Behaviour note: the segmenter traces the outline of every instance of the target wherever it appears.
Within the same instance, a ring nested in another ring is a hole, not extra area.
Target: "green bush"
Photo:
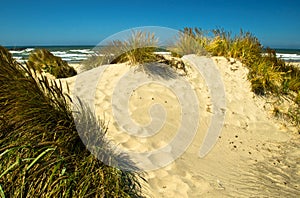
[[[64,94],[60,84],[49,80],[45,76],[35,77],[36,68],[26,65],[21,65],[12,59],[8,51],[0,47],[0,168],[0,194],[10,197],[142,197],[140,182],[143,174],[137,170],[132,163],[124,154],[116,152],[105,138],[107,129],[102,121],[98,121],[93,113],[82,103],[78,104],[76,110],[78,117],[74,118],[69,105],[71,98]],[[106,151],[103,153],[97,153],[99,157],[113,159],[120,159],[134,171],[124,171],[107,165],[91,154],[82,141],[86,143],[89,148],[89,142],[100,146],[92,148]],[[84,140],[79,137],[75,123],[75,119],[83,131]]]
[[[27,63],[30,66],[41,72],[42,71],[47,72],[51,74],[57,78],[65,78],[73,76],[77,74],[77,73],[74,68],[69,66],[67,62],[63,60],[59,57],[54,56],[52,53],[45,49],[35,49],[29,56]]]

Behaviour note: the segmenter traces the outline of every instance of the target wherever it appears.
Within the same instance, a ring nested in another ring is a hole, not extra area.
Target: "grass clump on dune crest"
[[[227,57],[229,52],[232,40],[231,41],[231,36],[230,32],[227,32],[222,29],[215,29],[217,30],[212,30],[213,35],[214,35],[210,40],[206,46],[206,50],[212,54],[210,55],[217,56],[223,56]]]
[[[143,174],[136,171],[125,171],[106,165],[91,154],[82,141],[97,143],[99,149],[105,151],[103,157],[114,159],[122,158],[125,164],[134,167],[127,157],[116,152],[104,137],[107,129],[102,122],[98,122],[93,113],[82,104],[77,106],[77,122],[84,132],[86,139],[80,139],[71,110],[68,104],[71,99],[62,92],[61,85],[49,80],[44,76],[36,77],[36,69],[27,65],[21,65],[14,60],[5,48],[0,47],[0,195],[8,197],[142,197],[140,182]]]
[[[250,65],[258,61],[261,57],[261,53],[263,49],[263,48],[258,39],[253,35],[249,32],[244,32],[241,30],[239,35],[236,35],[231,42],[228,54],[227,56],[230,57],[238,59],[243,63],[246,65]]]
[[[132,65],[137,65],[155,61],[156,60],[156,56],[154,53],[158,45],[158,41],[153,33],[137,31],[133,31],[131,36],[125,40],[114,40],[110,42],[105,46],[101,46],[96,52],[96,55],[92,56],[87,60],[83,62],[85,69],[90,69],[101,65],[106,64],[122,63],[127,62]]]
[[[65,78],[73,76],[77,74],[77,73],[73,67],[69,66],[67,62],[63,60],[59,57],[54,56],[52,53],[45,49],[37,49],[30,53],[27,63],[27,64],[34,68],[38,71],[42,71],[47,72],[51,74],[57,78]]]
[[[181,56],[189,54],[206,55],[207,55],[205,48],[206,47],[209,40],[205,35],[207,34],[202,30],[198,28],[193,28],[195,29],[189,28],[184,28],[184,30],[180,32],[179,33],[177,37],[176,42],[172,44],[168,48],[168,50],[172,52],[173,56]]]
[[[133,32],[131,36],[129,38],[122,42],[121,46],[121,53],[118,53],[118,56],[113,62],[117,63],[122,62],[128,62],[133,65],[141,64],[155,61],[156,59],[156,55],[154,54],[155,50],[158,46],[158,40],[153,33],[137,31],[138,32]]]
[[[251,87],[253,92],[259,95],[274,95],[280,99],[283,96],[287,96],[291,101],[299,105],[297,107],[299,110],[300,68],[286,63],[282,60],[276,57],[276,51],[268,48],[264,49],[259,40],[251,32],[245,32],[241,30],[239,34],[235,35],[223,29],[217,29],[210,31],[204,31],[198,28],[185,28],[181,33],[180,31],[178,41],[170,48],[175,54],[180,53],[183,55],[191,53],[196,54],[205,55],[205,53],[198,53],[198,51],[206,51],[206,54],[214,56],[223,56],[227,58],[234,58],[242,62],[249,70],[248,78],[251,83]],[[286,117],[292,118],[295,123],[300,123],[300,112],[296,109],[290,109],[290,110]]]
[[[199,49],[205,49],[211,56],[223,56],[227,58],[234,58],[241,61],[249,70],[249,79],[252,84],[252,88],[253,92],[260,94],[273,93],[277,94],[282,92],[282,87],[284,82],[287,82],[287,75],[292,75],[286,69],[286,64],[281,60],[277,58],[273,51],[269,49],[265,50],[264,49],[259,41],[254,35],[249,32],[245,32],[241,30],[239,34],[234,36],[229,32],[222,29],[216,29],[211,31],[211,34],[202,32],[202,34],[198,33],[191,28],[185,28],[184,31],[186,34],[199,39],[195,39],[198,43]],[[298,80],[299,79],[291,77],[289,81],[291,85],[298,84],[292,81]],[[289,86],[289,90],[295,90],[292,86]]]

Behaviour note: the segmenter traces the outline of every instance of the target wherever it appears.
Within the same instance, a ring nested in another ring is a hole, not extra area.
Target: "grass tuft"
[[[36,69],[36,70],[40,72],[42,71],[47,72],[51,74],[57,78],[65,78],[73,76],[77,74],[76,70],[73,67],[69,66],[67,62],[63,60],[59,57],[53,55],[52,53],[45,49],[37,49],[30,53],[27,64],[31,67]]]
[[[189,54],[206,55],[207,55],[206,50],[204,49],[207,44],[209,40],[205,35],[206,33],[202,30],[198,28],[193,28],[195,29],[189,28],[184,28],[184,30],[180,32],[178,36],[177,37],[176,42],[169,47],[168,50],[171,51],[173,56],[178,57]]]
[[[112,41],[105,46],[100,47],[96,52],[96,54],[90,57],[90,58],[83,62],[85,70],[87,70],[101,65],[106,64],[122,63],[127,62],[132,65],[140,65],[142,64],[157,61],[156,56],[154,53],[157,48],[158,41],[154,34],[145,32],[137,31],[133,31],[131,36],[124,41],[118,40]]]
[[[221,28],[210,31],[204,31],[198,28],[186,28],[177,36],[179,37],[178,41],[171,51],[173,50],[176,55],[193,53],[201,55],[200,51],[206,51],[213,56],[223,56],[227,58],[234,58],[242,62],[249,70],[248,78],[251,83],[253,92],[260,95],[274,95],[279,98],[286,96],[297,104],[296,110],[292,108],[286,116],[290,118],[297,125],[300,115],[299,110],[299,105],[300,75],[300,71],[299,67],[287,64],[282,60],[276,57],[276,51],[269,48],[264,49],[258,39],[254,35],[249,32],[245,32],[241,30],[239,34],[235,35]]]
[[[116,151],[104,137],[107,129],[103,122],[96,119],[94,114],[83,104],[78,106],[76,110],[80,116],[75,120],[69,105],[70,97],[64,94],[60,84],[49,80],[45,76],[36,77],[36,68],[26,65],[22,65],[16,62],[5,48],[1,47],[0,52],[0,166],[0,194],[9,197],[142,197],[141,181],[143,181],[143,173],[136,169],[132,171],[125,171],[105,164],[93,155],[87,149],[79,135],[75,124],[76,120],[80,126],[85,127],[84,133],[89,134],[84,141],[88,142],[97,141],[97,151],[106,151],[97,153],[112,159],[123,159],[123,164],[134,168],[134,164],[123,154]],[[97,139],[89,139],[96,135]]]
[[[141,66],[143,71],[145,71],[145,64],[150,63],[157,62],[168,65],[175,69],[179,69],[183,71],[183,75],[186,74],[186,69],[184,64],[182,60],[177,59],[173,57],[168,57],[154,53],[161,51],[167,51],[158,47],[158,40],[153,33],[137,31],[133,31],[130,37],[129,37],[123,41],[117,40],[111,41],[108,45],[99,47],[95,54],[87,59],[83,63],[84,70],[89,70],[93,68],[97,67],[101,65],[108,64],[127,63],[131,65],[137,66]]]

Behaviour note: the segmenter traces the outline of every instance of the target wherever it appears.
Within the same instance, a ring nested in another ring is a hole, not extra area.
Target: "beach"
[[[300,17],[300,1],[228,1],[70,1],[33,1],[2,1],[0,41],[0,198],[38,197],[83,198],[233,198],[263,197],[280,198],[300,198],[300,26],[296,19]]]
[[[251,91],[251,83],[247,80],[248,70],[239,61],[227,59],[223,57],[212,57],[211,59],[218,69],[225,89],[226,103],[224,123],[220,134],[216,143],[210,152],[204,157],[199,157],[199,151],[211,122],[214,113],[210,90],[205,83],[205,79],[190,67],[184,77],[190,84],[199,102],[198,109],[200,117],[196,134],[184,153],[167,165],[153,170],[147,170],[145,178],[148,182],[143,185],[144,193],[149,197],[299,197],[300,165],[299,166],[300,143],[298,129],[287,121],[274,117],[268,99],[258,96]],[[160,128],[155,135],[145,138],[136,137],[124,131],[125,127],[117,122],[113,110],[113,97],[118,98],[120,103],[126,102],[121,92],[113,92],[120,79],[134,67],[125,63],[103,66],[105,70],[98,79],[94,99],[86,98],[94,101],[96,114],[100,119],[104,119],[108,125],[107,137],[122,150],[144,152],[163,147],[171,141],[180,125],[181,107],[175,94],[166,87],[155,84],[144,84],[138,81],[133,82],[141,85],[131,93],[128,102],[128,114],[134,122],[140,126],[145,126],[152,122],[150,107],[156,104],[162,105],[166,114],[165,125]],[[76,76],[60,80],[67,92],[66,83],[71,91],[71,96],[75,93],[83,97],[89,95],[89,90],[82,86],[78,86],[76,79],[83,75],[87,79],[94,79],[95,72],[98,68],[80,73]],[[187,66],[192,57],[183,58]],[[187,105],[194,106],[190,101],[185,100]],[[144,72],[136,69],[135,73]],[[178,87],[184,92],[185,88]],[[162,158],[167,157],[161,154]]]

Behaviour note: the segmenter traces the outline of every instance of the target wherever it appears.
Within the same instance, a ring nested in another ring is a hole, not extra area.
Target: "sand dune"
[[[144,190],[148,197],[300,197],[300,192],[300,154],[300,141],[294,129],[282,124],[267,111],[262,108],[266,102],[265,98],[260,98],[251,92],[250,84],[247,80],[247,69],[239,62],[229,61],[222,57],[211,58],[219,72],[225,89],[226,105],[224,111],[224,125],[216,143],[211,151],[203,158],[199,157],[199,150],[203,142],[216,110],[212,101],[211,91],[202,75],[192,67],[188,67],[188,74],[184,76],[177,76],[169,70],[160,69],[156,70],[150,67],[135,69],[126,64],[122,64],[102,66],[86,72],[80,73],[78,76],[61,80],[68,83],[72,93],[84,97],[86,101],[95,105],[97,115],[109,122],[109,129],[108,136],[114,143],[124,150],[130,152],[150,152],[163,148],[167,149],[182,124],[181,120],[185,113],[179,98],[183,98],[185,105],[189,106],[187,113],[193,116],[199,115],[197,122],[197,130],[190,143],[181,155],[177,156],[164,153],[149,155],[149,167],[154,167],[153,162],[172,162],[166,166],[148,171],[146,177],[148,183]],[[142,82],[146,79],[152,79],[156,77],[176,83],[179,77],[189,82],[190,88],[183,84],[177,84],[179,94],[162,84]],[[126,83],[119,83],[129,71],[136,73],[136,77],[127,78]],[[189,88],[196,94],[197,103],[187,95]],[[183,58],[187,65],[191,64],[190,60],[194,58],[194,54]],[[147,135],[150,130],[154,130],[152,136],[138,137],[133,135],[143,134]],[[184,129],[192,131],[193,120]],[[120,104],[127,108],[126,111],[117,111]],[[165,118],[162,126],[161,120],[154,120],[158,118]],[[146,126],[150,124],[145,133],[142,126]],[[131,88],[126,89],[127,85],[138,85]],[[137,134],[127,134],[131,130]],[[149,111],[150,106],[155,107]],[[156,103],[162,105],[156,107]],[[204,64],[200,60],[199,64]],[[142,70],[146,70],[146,74]]]

